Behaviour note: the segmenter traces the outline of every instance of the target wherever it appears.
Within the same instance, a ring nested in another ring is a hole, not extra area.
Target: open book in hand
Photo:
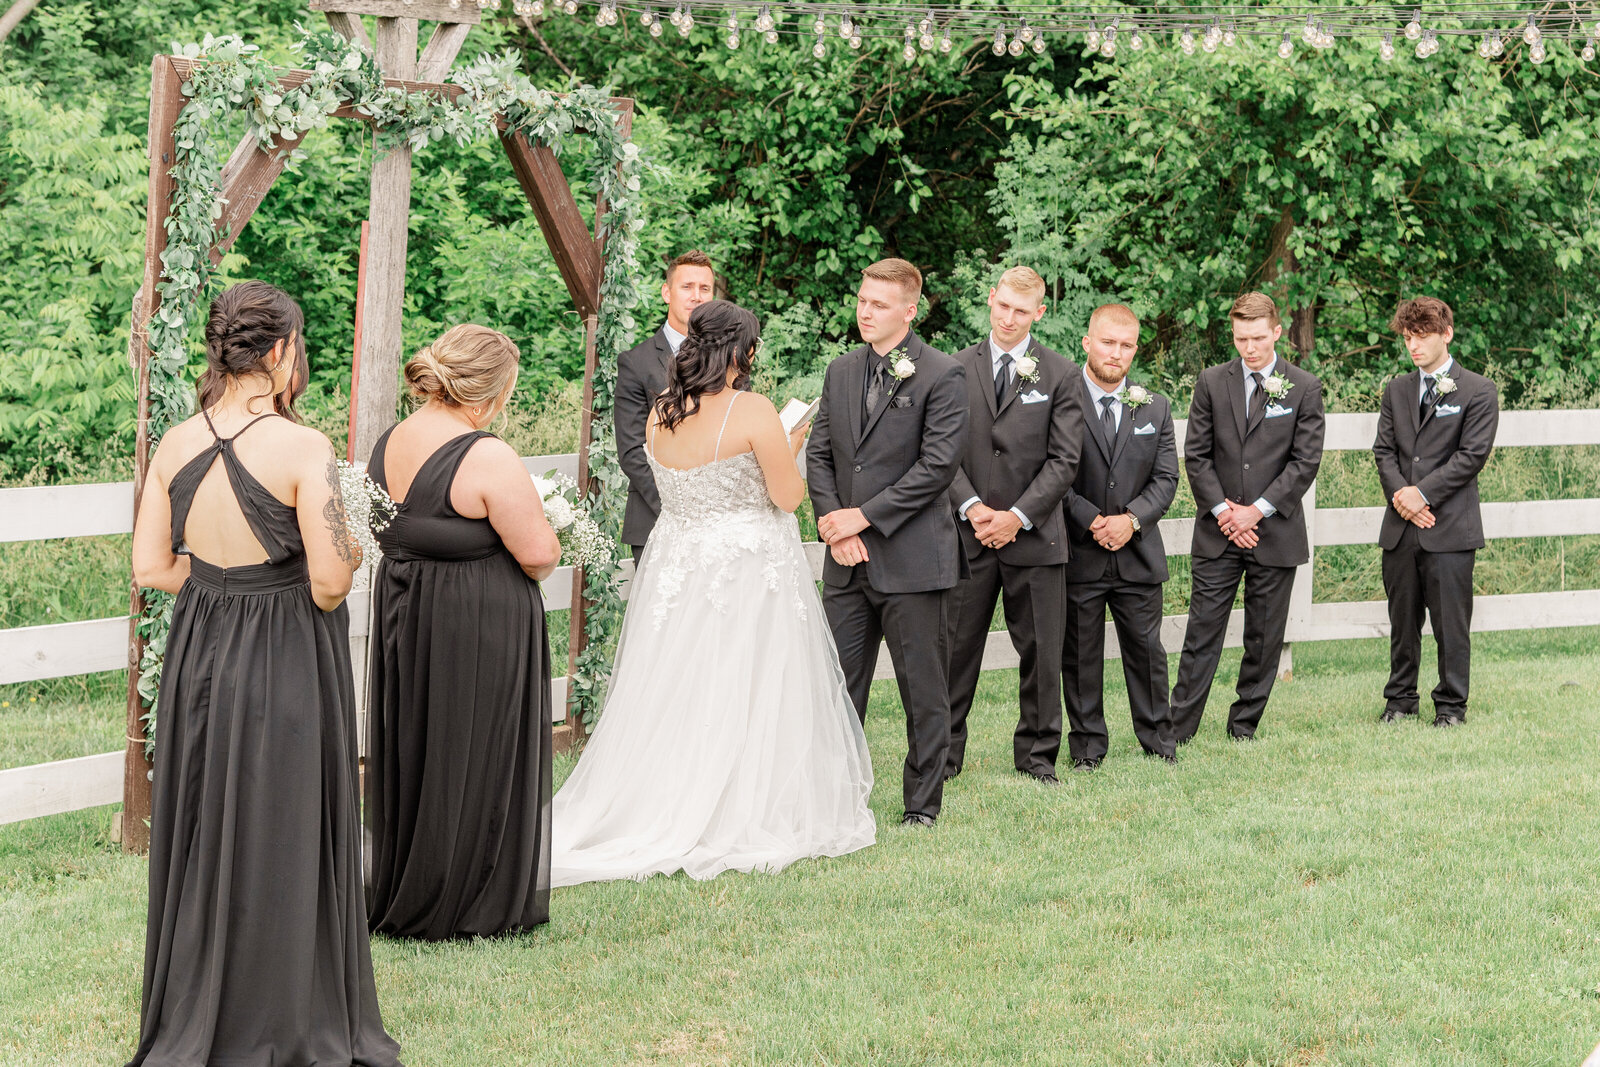
[[[808,403],[797,399],[790,399],[779,413],[781,422],[786,434],[792,434],[796,428],[812,421],[820,405],[820,397]]]

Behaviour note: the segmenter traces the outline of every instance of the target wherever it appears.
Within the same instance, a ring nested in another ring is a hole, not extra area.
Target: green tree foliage
[[[1295,311],[1288,332],[1309,362],[1341,382],[1341,392],[1372,401],[1394,366],[1394,340],[1385,325],[1398,299],[1422,293],[1443,297],[1458,310],[1456,352],[1472,367],[1494,371],[1516,400],[1527,388],[1558,396],[1566,384],[1581,395],[1600,380],[1600,140],[1595,127],[1600,81],[1563,43],[1551,48],[1549,63],[1531,65],[1520,42],[1494,63],[1476,57],[1470,40],[1445,36],[1436,58],[1383,63],[1372,48],[1352,43],[1327,52],[1300,51],[1286,62],[1261,43],[1187,58],[1164,50],[1097,65],[1069,90],[1023,74],[1009,79],[1009,121],[1017,125],[989,196],[1012,260],[1035,264],[1050,280],[1068,332],[1102,299],[1124,299],[1146,318],[1153,338],[1167,344],[1225,329],[1228,305],[1241,290],[1265,288]],[[1166,368],[1173,378],[1197,369],[1180,361]],[[1191,347],[1195,360],[1213,358],[1205,346]]]

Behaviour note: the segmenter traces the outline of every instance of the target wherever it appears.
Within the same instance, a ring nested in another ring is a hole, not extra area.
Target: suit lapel
[[[1240,360],[1236,358],[1229,363],[1225,379],[1226,384],[1225,389],[1233,416],[1239,440],[1244,441],[1248,434],[1246,423],[1246,413],[1243,392],[1243,380]]]
[[[1126,444],[1131,435],[1137,409],[1123,403],[1122,417],[1116,433],[1110,461],[1113,467],[1123,451]]]
[[[1420,387],[1420,371],[1414,371],[1401,378],[1400,412],[1397,416],[1397,428],[1405,433],[1404,450],[1409,451],[1414,447],[1419,431],[1419,413],[1420,403],[1418,399]]]
[[[969,372],[986,380],[989,385],[983,391],[989,410],[992,422],[998,414],[998,406],[994,395],[993,382],[994,376],[992,354],[990,343],[987,339],[977,345],[969,364]]]
[[[1082,406],[1086,415],[1087,435],[1106,459],[1108,468],[1112,461],[1112,455],[1105,440],[1100,421],[1100,407],[1081,373],[1078,377],[1078,383],[1083,399]]]
[[[847,368],[846,384],[850,399],[850,425],[853,432],[855,445],[858,449],[864,437],[863,419],[864,393],[866,369],[871,346],[865,346],[851,356],[852,362]]]
[[[887,391],[880,401],[876,411],[872,413],[861,432],[858,444],[865,441],[884,414],[890,407],[902,383],[901,379],[895,377],[891,374],[888,384]],[[919,354],[915,334],[906,346],[906,357],[915,363]],[[862,393],[864,397],[865,369],[869,355],[863,357],[860,378]],[[871,346],[867,345],[867,352],[872,353]]]

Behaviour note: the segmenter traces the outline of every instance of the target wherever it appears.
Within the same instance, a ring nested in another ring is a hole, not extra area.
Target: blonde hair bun
[[[412,396],[423,402],[436,400],[453,406],[481,407],[500,399],[514,384],[519,364],[520,352],[516,345],[502,333],[477,324],[461,324],[451,328],[430,344],[418,350],[406,363],[404,375]]]

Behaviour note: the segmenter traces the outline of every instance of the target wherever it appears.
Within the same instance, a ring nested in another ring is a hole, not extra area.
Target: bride
[[[697,307],[648,422],[645,448],[663,508],[635,573],[604,712],[575,769],[553,801],[552,886],[682,871],[705,880],[727,870],[776,871],[801,858],[841,855],[875,843],[875,823],[867,803],[872,781],[870,759],[792,515],[805,490],[794,460],[805,438],[803,426],[787,439],[772,402],[745,391],[760,330],[753,314],[721,300]]]

